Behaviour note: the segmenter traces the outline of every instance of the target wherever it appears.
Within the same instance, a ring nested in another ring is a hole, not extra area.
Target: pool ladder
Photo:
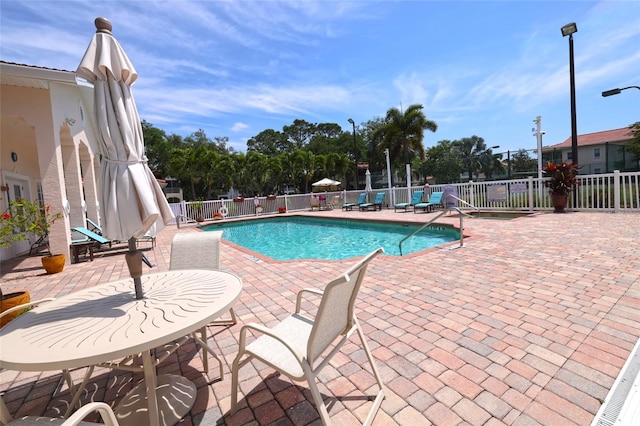
[[[399,243],[399,249],[401,257],[402,255],[402,245],[404,241],[415,235],[420,232],[425,228],[429,226],[436,220],[453,209],[459,213],[460,223],[459,229],[460,237],[460,247],[464,246],[463,245],[463,241],[464,237],[463,232],[463,216],[474,217],[464,212],[457,207],[451,207],[444,210],[430,220],[415,231],[409,235],[403,238]]]

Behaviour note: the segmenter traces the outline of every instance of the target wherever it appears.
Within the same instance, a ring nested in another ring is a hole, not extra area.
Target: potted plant
[[[195,220],[198,222],[202,222],[205,220],[204,217],[202,213],[202,209],[204,204],[203,200],[199,198],[200,199],[198,199],[192,203],[192,206],[193,210],[196,214]]]
[[[564,161],[560,164],[556,164],[549,161],[546,166],[541,170],[551,178],[544,183],[549,190],[554,208],[554,212],[563,212],[567,205],[568,199],[568,195],[578,184],[577,178],[578,170],[578,166]]]
[[[233,198],[233,202],[240,203],[244,202],[244,197],[242,196],[238,196]]]
[[[59,254],[53,255],[50,250],[48,238],[50,226],[58,219],[62,218],[62,212],[52,213],[50,206],[46,205],[42,208],[37,201],[32,201],[22,199],[18,200],[10,201],[8,210],[2,214],[0,229],[0,247],[7,247],[16,241],[28,239],[30,235],[34,235],[38,238],[36,243],[41,243],[46,247],[48,255],[42,258],[42,263],[47,273],[54,273],[61,272],[64,267],[66,259],[65,254]]]
[[[285,206],[282,206],[278,207],[278,212],[281,213],[285,213],[287,212],[287,208]]]

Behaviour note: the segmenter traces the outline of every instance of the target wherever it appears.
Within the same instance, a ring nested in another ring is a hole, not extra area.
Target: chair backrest
[[[323,353],[326,349],[339,335],[344,334],[352,327],[354,318],[354,305],[369,262],[378,255],[384,252],[384,248],[379,248],[367,255],[348,270],[327,284],[315,318],[313,327],[307,345],[307,359],[312,366],[315,359]]]
[[[319,207],[320,203],[320,201],[316,196],[312,196],[310,199],[310,206],[313,207]]]
[[[75,227],[71,229],[71,230],[79,233],[87,237],[100,243],[101,244],[106,244],[110,242],[110,240],[84,227]]]
[[[438,204],[442,203],[442,200],[443,192],[433,192],[430,197],[429,202],[431,204]]]
[[[358,199],[357,204],[364,204],[366,202],[366,198],[367,194],[365,193],[361,193]]]
[[[420,190],[414,192],[411,199],[410,204],[414,205],[419,203],[421,202],[424,191]]]
[[[213,231],[211,232],[201,232],[179,233],[175,235],[172,241],[171,248],[170,265],[169,270],[190,269],[197,269],[218,270],[220,267],[220,240],[224,231]]]
[[[383,192],[379,192],[381,193],[377,193],[376,196],[374,203],[375,204],[381,204],[384,200],[385,193]]]

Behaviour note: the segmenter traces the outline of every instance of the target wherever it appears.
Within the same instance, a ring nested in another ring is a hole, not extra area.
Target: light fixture
[[[563,36],[567,36],[572,34],[578,31],[576,23],[569,23],[561,28],[561,31]]]
[[[619,94],[624,90],[632,88],[635,88],[640,90],[640,86],[627,86],[629,87],[610,89],[612,90],[603,91],[602,94],[603,97],[606,97]]]
[[[569,23],[561,28],[562,36],[569,36],[569,58],[570,90],[571,114],[571,142],[572,164],[578,166],[578,139],[577,130],[576,107],[575,79],[574,56],[573,33],[577,32],[577,25],[574,23]],[[577,208],[577,191],[573,191],[573,207]]]
[[[73,126],[76,122],[76,120],[72,118],[66,118],[65,121],[69,126]]]

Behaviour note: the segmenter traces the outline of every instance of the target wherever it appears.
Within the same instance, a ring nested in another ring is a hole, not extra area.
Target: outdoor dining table
[[[228,310],[239,298],[242,288],[242,280],[235,275],[227,272],[204,270],[176,270],[142,275],[144,298],[136,300],[131,278],[98,285],[65,295],[24,313],[0,330],[0,368],[21,371],[44,371],[70,369],[100,364],[134,355],[141,354],[145,380],[132,389],[114,410],[121,425],[173,425],[190,410],[195,400],[196,387],[189,379],[175,375],[156,376],[153,350],[195,332]]]

